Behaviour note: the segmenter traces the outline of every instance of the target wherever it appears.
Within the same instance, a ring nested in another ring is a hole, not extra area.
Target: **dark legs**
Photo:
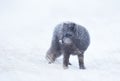
[[[79,67],[81,69],[85,69],[84,62],[84,55],[85,54],[81,53],[78,55]]]
[[[56,59],[57,58],[62,54],[61,52],[57,50],[58,51],[54,50],[50,50],[52,49],[48,50],[47,54],[46,55],[46,59],[47,59],[49,63],[53,63]],[[67,66],[72,64],[69,63],[70,53],[66,51],[63,53],[63,68],[66,69],[69,67]],[[77,57],[78,55],[79,68],[81,69],[85,69],[84,62],[84,52],[78,52]]]
[[[67,69],[69,64],[70,64],[69,61],[70,54],[64,53],[63,62],[63,68],[66,69]]]

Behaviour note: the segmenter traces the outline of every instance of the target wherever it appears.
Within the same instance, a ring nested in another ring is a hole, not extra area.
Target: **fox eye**
[[[74,29],[73,25],[71,28],[70,26],[70,30],[74,30]]]
[[[75,28],[75,24],[73,22],[70,26],[70,30],[74,30]]]

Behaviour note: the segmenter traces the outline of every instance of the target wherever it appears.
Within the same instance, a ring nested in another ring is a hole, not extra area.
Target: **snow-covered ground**
[[[120,22],[120,11],[119,0],[1,0],[0,3],[0,81],[120,81],[120,45]],[[64,21],[72,21],[82,25],[86,27],[90,33],[91,39],[91,43],[88,49],[85,54],[85,60],[86,70],[82,70],[78,69],[78,62],[77,57],[71,55],[70,62],[73,64],[65,71],[62,66],[62,57],[58,58],[54,64],[48,64],[45,58],[46,52],[50,45],[53,30],[56,25],[57,24]]]

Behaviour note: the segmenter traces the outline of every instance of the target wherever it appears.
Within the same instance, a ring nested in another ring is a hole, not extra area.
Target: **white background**
[[[119,77],[120,75],[120,47],[120,26],[120,0],[1,0],[0,3],[0,81],[76,81],[100,81],[120,81]],[[86,70],[79,70],[78,67],[77,59],[75,56],[71,56],[70,60],[73,66],[69,66],[69,69],[65,70],[62,67],[62,57],[57,59],[57,61],[53,64],[49,65],[44,57],[45,57],[46,52],[50,46],[51,39],[53,30],[56,25],[65,21],[72,21],[84,26],[88,29],[91,39],[91,43],[89,49],[85,53],[85,60]]]

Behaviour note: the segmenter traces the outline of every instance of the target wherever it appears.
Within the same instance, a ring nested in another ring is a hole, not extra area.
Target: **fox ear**
[[[65,23],[62,25],[65,27],[67,27],[67,24]]]

